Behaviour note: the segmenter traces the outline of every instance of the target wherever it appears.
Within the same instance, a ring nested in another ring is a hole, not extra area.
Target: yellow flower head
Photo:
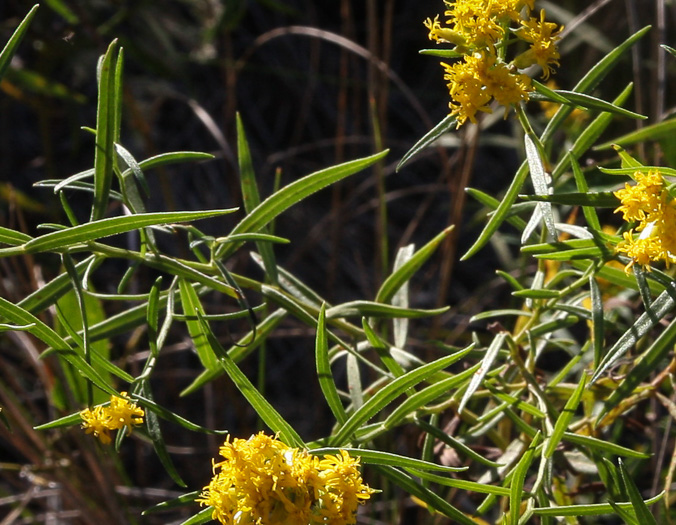
[[[529,14],[534,7],[534,0],[443,0],[446,6],[444,26],[437,16],[424,22],[429,31],[428,37],[435,42],[455,45],[454,51],[464,55],[461,61],[451,64],[442,63],[451,97],[450,114],[456,116],[458,128],[467,120],[476,123],[477,112],[491,112],[489,104],[494,101],[506,108],[505,116],[511,107],[528,99],[528,93],[533,89],[530,79],[517,70],[538,63],[542,68],[545,79],[552,73],[552,65],[558,65],[559,54],[555,44],[560,28],[554,23],[545,22],[543,10],[540,14],[540,19],[530,18]],[[507,56],[507,49],[516,39],[509,39],[512,34],[530,44],[530,48],[510,62]]]
[[[676,261],[676,209],[674,201],[669,196],[661,173],[657,170],[649,170],[647,174],[639,170],[634,173],[635,185],[625,184],[625,188],[619,190],[613,193],[620,200],[621,205],[614,211],[623,213],[623,219],[628,222],[637,222],[635,230],[641,234],[635,238],[632,230],[623,234],[623,240],[616,247],[616,251],[626,253],[632,260],[626,267],[627,272],[633,264],[638,263],[649,270],[650,262],[659,261],[665,261],[667,265]]]
[[[87,434],[92,434],[99,439],[104,444],[108,444],[111,442],[110,431],[115,430],[123,429],[130,435],[133,427],[143,424],[144,410],[138,407],[135,403],[131,402],[126,399],[127,393],[122,391],[121,397],[115,396],[111,396],[110,406],[97,406],[92,409],[88,408],[80,412],[81,419],[83,420],[82,427]]]
[[[535,18],[531,18],[527,20],[521,21],[522,28],[516,32],[518,37],[531,44],[530,49],[515,59],[515,65],[520,68],[527,67],[536,63],[542,68],[543,72],[542,76],[546,81],[553,70],[551,65],[559,65],[558,60],[560,57],[556,43],[562,28],[555,23],[545,22],[545,10],[540,10],[540,19]]]
[[[224,524],[307,525],[331,524],[336,525],[348,525],[356,523],[355,517],[358,504],[370,498],[374,490],[363,484],[359,469],[359,462],[343,450],[339,456],[328,456],[322,460],[304,450],[289,447],[275,438],[260,433],[245,440],[228,438],[219,451],[224,460],[213,464],[214,476],[197,500],[200,504],[213,507],[212,518]]]

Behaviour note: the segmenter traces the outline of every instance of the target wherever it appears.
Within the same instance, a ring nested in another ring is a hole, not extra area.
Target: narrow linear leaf
[[[415,422],[417,426],[429,435],[435,438],[457,452],[480,464],[493,468],[497,468],[501,466],[501,464],[487,459],[482,456],[466,445],[466,444],[450,435],[446,432],[433,425],[430,424],[421,419],[417,419]]]
[[[458,407],[458,413],[461,414],[464,408],[479,387],[490,370],[494,361],[503,345],[507,334],[506,332],[501,332],[495,336],[488,348],[481,362],[481,366],[473,376],[466,390]]]
[[[587,109],[594,109],[631,118],[644,120],[649,117],[636,113],[620,107],[596,97],[573,91],[561,90],[556,90],[557,98],[554,102],[559,102],[559,97],[566,99],[568,104],[579,107],[583,107]],[[540,96],[537,95],[531,98],[534,100],[546,100],[551,97]]]
[[[419,318],[442,314],[449,310],[450,307],[446,307],[428,310],[404,308],[368,301],[358,300],[331,307],[326,312],[327,319],[351,317],[367,317],[400,318]]]
[[[221,210],[190,211],[174,212],[158,212],[115,217],[98,220],[52,232],[33,239],[27,242],[24,246],[27,253],[33,253],[63,249],[76,244],[92,241],[101,238],[127,232],[144,227],[192,221],[215,217],[234,212],[237,209],[225,209]]]
[[[674,290],[666,290],[657,297],[648,311],[644,312],[628,330],[620,337],[603,358],[601,362],[596,369],[590,381],[591,385],[632,347],[654,326],[668,313],[674,308],[675,301],[672,295]]]
[[[347,419],[347,415],[340,399],[331,368],[328,352],[328,339],[326,329],[325,305],[322,305],[318,318],[318,322],[315,345],[315,357],[317,374],[320,386],[329,407],[334,417],[339,424],[344,424]]]
[[[172,509],[179,508],[189,505],[194,504],[195,500],[200,496],[201,492],[200,490],[184,494],[176,498],[162,502],[142,511],[140,515],[148,515],[154,513]]]
[[[202,329],[206,334],[207,338],[225,371],[261,418],[272,431],[280,434],[280,439],[290,446],[301,448],[305,448],[304,442],[290,424],[284,419],[255,387],[239,368],[228,353],[221,345],[212,332],[208,324],[201,317]]]
[[[472,346],[452,355],[446,356],[410,371],[394,380],[378,391],[357,410],[349,418],[335,433],[329,443],[334,446],[340,446],[345,444],[358,427],[369,420],[391,402],[411,387],[423,381],[434,374],[456,362],[472,350]]]
[[[214,508],[210,507],[207,507],[183,522],[179,525],[199,525],[213,521],[212,516]]]
[[[399,171],[415,155],[429,146],[440,137],[451,129],[451,128],[456,122],[456,118],[451,115],[447,115],[435,126],[428,132],[406,153],[404,155],[396,167],[396,171]],[[442,51],[436,50],[442,57],[449,58],[448,53],[452,53],[453,56],[458,56],[457,53],[450,51]],[[433,54],[424,52],[423,54]],[[424,50],[427,51],[435,51],[433,50]]]
[[[185,321],[191,339],[203,367],[208,370],[214,370],[219,367],[218,359],[214,353],[208,340],[206,333],[203,328],[204,310],[197,294],[195,290],[186,279],[179,279],[178,283],[182,306],[184,314],[189,317]]]
[[[21,232],[0,226],[0,243],[4,243],[13,246],[24,244],[32,240],[32,237],[28,235]]]
[[[245,210],[250,214],[260,203],[260,197],[249,146],[240,114],[238,112],[236,116],[238,160],[241,190]],[[257,248],[261,256],[267,276],[272,284],[276,284],[278,280],[277,266],[273,248],[269,243],[262,243],[258,242]]]
[[[308,452],[312,454],[325,456],[328,455],[337,455],[342,451],[346,451],[352,456],[360,457],[364,464],[381,465],[387,465],[402,468],[410,468],[425,471],[461,472],[467,470],[469,467],[454,467],[441,465],[434,463],[409,457],[381,451],[355,448],[344,448],[324,447],[326,448],[312,449]]]
[[[163,438],[157,415],[154,410],[147,410],[144,417],[146,430],[153,443],[154,450],[157,456],[167,473],[176,484],[185,488],[187,485],[182,479],[175,466],[167,450],[166,444]],[[143,393],[146,399],[152,401],[152,394],[149,387],[148,382],[144,382],[143,387]]]
[[[444,230],[417,251],[403,264],[389,276],[385,280],[376,294],[375,302],[382,303],[389,303],[397,292],[415,273],[430,257],[444,240],[453,230],[454,225],[444,229]]]
[[[39,5],[35,4],[30,10],[16,29],[0,53],[0,80],[3,78],[19,45],[23,39],[29,26],[36,14]]]
[[[231,233],[236,234],[251,232],[258,232],[284,211],[310,195],[325,187],[371,166],[386,156],[389,151],[385,151],[371,156],[337,165],[308,175],[282,188],[267,198],[262,202],[234,227]],[[226,258],[235,252],[241,245],[240,242],[220,246],[216,253],[217,258]]]
[[[387,418],[383,423],[384,429],[389,429],[398,424],[401,420],[410,415],[423,406],[445,395],[450,395],[452,389],[457,387],[466,381],[479,370],[481,364],[478,363],[458,374],[440,380],[412,395],[398,406]]]
[[[0,298],[0,315],[4,317],[13,323],[21,325],[35,325],[27,331],[57,351],[62,357],[68,361],[82,374],[103,391],[111,395],[117,395],[116,391],[110,387],[107,383],[94,368],[90,365],[54,331],[32,314],[1,297]]]
[[[390,466],[384,465],[378,465],[373,467],[375,469],[409,494],[416,497],[425,503],[430,510],[435,510],[454,520],[454,523],[461,525],[476,525],[475,521],[469,518],[463,513],[445,500],[413,479],[410,475]]]
[[[638,362],[633,366],[617,388],[612,393],[605,403],[602,412],[598,418],[602,417],[619,404],[622,400],[627,398],[641,382],[658,369],[659,363],[668,356],[669,352],[673,350],[676,339],[676,319],[672,319],[667,328],[662,331],[657,338],[643,354]]]
[[[113,146],[116,134],[120,131],[115,129],[116,125],[116,108],[119,103],[117,99],[118,93],[115,84],[115,74],[117,61],[119,54],[119,43],[116,38],[110,44],[106,52],[100,60],[98,70],[98,93],[94,169],[94,198],[90,217],[90,221],[97,221],[103,218],[107,209],[109,194],[112,182],[114,157]]]
[[[584,446],[613,455],[631,457],[642,459],[646,459],[651,457],[651,454],[639,452],[613,443],[589,436],[582,435],[569,432],[564,432],[562,439],[565,441],[578,445]]]
[[[588,184],[577,160],[569,153],[569,158],[578,191],[579,192],[585,194],[589,192]],[[592,204],[590,205],[583,205],[583,210],[582,210],[588,225],[591,229],[597,231],[601,230],[601,225],[595,210],[596,204]]]
[[[524,493],[523,488],[526,476],[534,457],[535,451],[541,438],[539,430],[533,438],[528,448],[515,467],[510,486],[509,517],[509,521],[510,525],[518,525],[520,516],[521,502]]]
[[[269,315],[255,327],[255,332],[258,336],[252,341],[254,330],[249,331],[238,341],[230,347],[227,351],[235,363],[239,362],[251,353],[267,340],[267,337],[288,314],[287,310],[281,309],[277,309]],[[220,367],[217,369],[204,371],[187,387],[179,395],[186,396],[202,388],[204,385],[226,372]]]
[[[619,200],[611,191],[606,192],[591,192],[571,193],[547,195],[519,195],[520,198],[526,201],[537,202],[544,202],[563,205],[581,206],[603,208],[615,208],[619,205]]]
[[[597,150],[602,150],[609,149],[616,145],[623,147],[638,143],[654,140],[659,140],[664,138],[671,137],[676,130],[676,117],[668,120],[654,124],[646,126],[640,129],[621,136],[599,145],[594,148]]]
[[[534,515],[563,517],[570,516],[576,517],[581,516],[593,516],[611,514],[613,513],[614,507],[609,503],[603,503],[599,504],[571,505],[566,506],[535,508],[533,512]],[[632,510],[632,502],[623,502],[614,504],[624,510]],[[647,506],[658,502],[662,498],[663,493],[646,501]]]
[[[547,437],[544,452],[544,458],[550,458],[554,453],[556,449],[568,428],[582,397],[587,380],[587,375],[583,374],[577,387],[571,396],[567,401],[556,422],[551,435]]]
[[[551,178],[546,172],[542,158],[535,143],[529,134],[525,134],[524,137],[525,150],[531,178],[536,195],[543,196],[549,195],[551,184]],[[551,204],[546,202],[538,203],[538,208],[543,218],[547,230],[552,238],[556,238],[557,236]],[[522,239],[522,243],[527,242],[528,234]]]
[[[605,328],[605,324],[602,295],[600,288],[595,276],[590,274],[589,278],[591,307],[592,338],[594,357],[594,366],[597,367],[601,360],[604,340]]]
[[[621,459],[618,459],[619,467],[624,484],[631,503],[636,514],[637,520],[641,525],[658,525],[653,515],[644,501],[636,485]]]
[[[474,482],[455,478],[450,478],[411,468],[406,468],[407,471],[419,478],[436,483],[440,485],[456,488],[467,491],[485,494],[492,494],[500,496],[509,496],[510,490],[505,487]]]

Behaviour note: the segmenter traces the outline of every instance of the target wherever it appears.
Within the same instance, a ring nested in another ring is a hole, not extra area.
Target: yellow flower
[[[528,20],[521,21],[522,28],[516,32],[517,36],[523,40],[531,44],[530,49],[518,56],[514,61],[515,65],[519,68],[524,68],[536,63],[542,68],[543,72],[542,77],[547,80],[553,70],[551,65],[559,65],[558,60],[560,57],[556,43],[562,28],[555,23],[545,22],[545,10],[540,10],[540,19],[532,18]]]
[[[657,170],[649,170],[647,174],[639,170],[634,173],[635,185],[625,184],[625,188],[613,192],[622,204],[614,211],[623,213],[623,219],[628,222],[637,222],[635,230],[641,234],[635,238],[632,230],[623,234],[623,239],[616,247],[616,251],[625,253],[633,260],[624,268],[627,272],[635,262],[649,270],[650,262],[663,261],[668,265],[676,261],[676,209],[675,204],[668,194],[661,173]]]
[[[473,123],[477,123],[475,115],[477,111],[492,112],[488,106],[492,96],[485,90],[480,78],[480,71],[483,67],[483,56],[464,56],[464,61],[450,65],[442,62],[445,72],[444,79],[448,81],[448,87],[451,100],[449,104],[450,114],[455,115],[458,128],[468,119]]]
[[[115,396],[111,396],[110,406],[97,406],[92,409],[88,408],[80,412],[80,416],[83,421],[82,427],[87,434],[92,434],[99,439],[104,444],[108,444],[111,442],[110,431],[113,430],[125,429],[126,433],[131,435],[132,427],[143,424],[144,410],[138,407],[135,403],[131,402],[124,398],[128,393],[122,392],[121,397]]]
[[[424,22],[429,31],[428,37],[438,43],[449,43],[455,45],[454,52],[463,54],[463,60],[452,64],[442,63],[451,97],[450,114],[456,117],[458,127],[468,120],[476,124],[476,112],[490,112],[489,104],[493,100],[505,107],[507,113],[511,107],[528,99],[528,93],[533,89],[529,78],[525,75],[518,73],[517,69],[537,63],[542,66],[545,78],[549,76],[552,64],[558,64],[559,55],[555,44],[560,30],[556,24],[545,22],[542,10],[540,20],[528,17],[535,0],[445,0],[445,27],[437,16]],[[530,49],[511,62],[506,57],[506,48],[517,39],[508,39],[510,33],[530,43]]]
[[[86,409],[80,412],[81,419],[83,420],[82,427],[87,434],[92,434],[100,440],[104,444],[108,444],[112,441],[109,432],[110,428],[109,425],[110,417],[107,411],[105,411],[103,406],[97,406],[92,409]]]
[[[212,518],[224,524],[297,525],[348,525],[356,523],[356,510],[359,503],[369,499],[374,490],[363,484],[359,469],[359,462],[343,450],[339,456],[328,456],[322,460],[304,450],[289,447],[275,438],[260,433],[247,439],[227,439],[219,451],[224,460],[213,464],[214,475],[197,500],[200,504],[212,507]]]

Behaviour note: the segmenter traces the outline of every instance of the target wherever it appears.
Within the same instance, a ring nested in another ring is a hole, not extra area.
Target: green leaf
[[[429,258],[436,250],[443,241],[453,230],[454,226],[451,226],[445,229],[426,244],[396,270],[386,278],[377,293],[375,301],[379,303],[386,303],[390,302],[396,293],[416,272]]]
[[[402,468],[409,468],[427,471],[461,472],[467,470],[468,467],[453,467],[441,465],[434,463],[413,458],[382,451],[354,448],[340,448],[327,447],[309,450],[310,454],[323,456],[330,455],[338,455],[342,451],[346,451],[352,456],[359,457],[364,464],[379,465],[387,465]]]
[[[405,468],[412,474],[424,480],[431,481],[440,485],[451,487],[466,491],[484,494],[494,494],[500,496],[509,496],[510,490],[506,487],[491,485],[437,475],[411,468]]]
[[[485,458],[466,445],[461,441],[455,438],[439,428],[418,418],[415,423],[419,428],[437,440],[438,440],[462,455],[466,456],[471,460],[477,463],[493,468],[497,468],[503,465]]]
[[[252,159],[243,124],[239,112],[236,115],[237,139],[238,163],[239,167],[241,191],[245,210],[250,214],[260,203],[260,198],[255,176]],[[278,283],[278,277],[277,266],[273,249],[269,243],[257,243],[257,248],[262,258],[266,274],[273,284]]]
[[[606,192],[596,192],[570,193],[547,195],[519,195],[519,198],[528,201],[545,202],[563,205],[569,205],[602,208],[616,208],[619,204],[618,198],[610,191]]]
[[[589,278],[592,324],[592,339],[594,355],[594,366],[597,367],[601,360],[604,340],[605,328],[605,324],[602,295],[599,285],[593,273]]]
[[[398,406],[386,419],[382,425],[384,429],[390,429],[397,425],[401,420],[412,414],[419,408],[432,401],[450,393],[452,389],[457,387],[466,381],[480,369],[481,364],[478,363],[458,374],[440,380],[412,395]],[[465,355],[474,347],[471,347],[458,353]]]
[[[543,160],[535,142],[529,134],[524,134],[524,143],[527,160],[532,182],[536,195],[545,196],[549,195],[551,183],[551,178],[546,172]],[[544,222],[547,230],[551,238],[557,238],[557,233],[553,214],[551,204],[545,202],[536,205]],[[526,241],[529,234],[526,238],[522,239],[522,243]]]
[[[347,415],[340,399],[331,368],[328,352],[328,341],[326,327],[325,305],[322,305],[318,318],[318,322],[315,345],[315,357],[317,374],[320,386],[329,407],[334,417],[339,424],[344,424],[347,419]]]
[[[415,155],[429,146],[440,137],[451,129],[451,128],[457,121],[455,117],[450,115],[447,115],[435,126],[420,139],[402,158],[396,167],[396,171],[398,171]]]
[[[673,56],[676,57],[676,49],[664,44],[660,44],[661,49],[662,48]]]
[[[90,220],[96,221],[104,217],[107,209],[113,174],[114,152],[113,146],[120,129],[116,129],[117,121],[117,109],[120,103],[118,96],[119,92],[116,83],[117,62],[119,57],[119,44],[117,39],[114,39],[99,62],[98,75],[98,93],[94,172],[94,183],[95,191]]]
[[[446,307],[428,310],[422,309],[418,309],[402,308],[370,301],[358,300],[331,307],[325,312],[328,319],[351,317],[355,317],[402,318],[419,318],[442,314],[449,310],[450,307]]]
[[[569,102],[566,103],[579,107],[583,107],[589,109],[593,109],[636,119],[646,119],[649,117],[625,109],[603,100],[595,97],[574,91],[556,90],[555,93]],[[547,100],[551,98],[536,95],[531,97],[534,100]],[[558,98],[554,102],[560,102]]]
[[[229,354],[220,344],[205,321],[200,318],[202,329],[206,334],[207,338],[225,371],[267,426],[275,433],[279,433],[280,439],[290,446],[300,448],[305,448],[304,442],[290,424],[282,417],[249,380],[239,368]]]
[[[202,491],[199,490],[184,494],[176,498],[162,502],[142,511],[141,515],[146,515],[167,510],[184,507],[185,506],[194,504],[195,500],[199,497]]]
[[[202,510],[198,513],[194,515],[190,518],[182,522],[180,525],[198,525],[212,521],[213,507],[209,507]]]
[[[33,239],[24,244],[26,253],[34,253],[64,249],[73,245],[91,241],[101,238],[131,231],[141,228],[151,226],[193,221],[224,215],[237,210],[235,209],[148,213],[102,219],[52,232]]]
[[[608,351],[596,369],[589,384],[592,384],[602,375],[619,359],[658,323],[662,319],[674,308],[675,301],[672,295],[674,290],[666,290],[656,298],[649,309],[643,313],[636,321],[616,342]]]
[[[623,400],[633,393],[634,389],[641,384],[641,382],[658,369],[658,366],[661,361],[667,358],[669,352],[673,350],[676,339],[676,318],[669,323],[667,328],[662,330],[659,335],[646,351],[642,353],[640,359],[629,371],[620,384],[612,393],[609,398],[605,401],[603,410],[599,417],[601,418],[616,406]]]
[[[539,430],[532,440],[528,448],[515,467],[510,486],[509,521],[510,525],[518,525],[520,516],[521,501],[524,493],[523,487],[528,470],[534,458],[535,452],[541,438]]]
[[[266,341],[268,336],[288,314],[286,310],[282,309],[276,309],[255,327],[255,331],[253,330],[244,335],[241,339],[230,347],[227,352],[235,362],[239,362]],[[213,370],[206,370],[199,375],[193,382],[180,393],[181,396],[185,396],[195,392],[211,381],[223,374],[224,370],[220,368]],[[257,338],[253,339],[255,333]]]
[[[24,37],[27,30],[38,9],[39,5],[35,4],[27,14],[14,32],[5,46],[0,53],[0,80],[3,78],[20,43]]]
[[[468,517],[434,492],[428,489],[413,479],[410,475],[390,466],[384,465],[380,465],[372,467],[388,478],[407,493],[417,498],[426,504],[430,510],[435,510],[443,514],[452,519],[454,524],[465,525],[476,525],[476,522]]]
[[[165,470],[176,484],[182,487],[186,487],[186,483],[182,479],[170,457],[164,440],[162,434],[157,415],[154,410],[147,410],[144,415],[144,420],[146,429],[152,441],[155,452],[158,458],[162,464]],[[142,389],[145,399],[152,402],[152,394],[147,381],[143,383]]]
[[[14,246],[24,244],[32,239],[32,237],[28,235],[21,232],[0,226],[0,243],[8,244]]]
[[[577,445],[589,447],[591,449],[598,450],[613,455],[632,457],[642,459],[650,458],[651,454],[642,453],[613,443],[589,436],[582,435],[569,432],[565,432],[563,435],[563,440]]]
[[[569,158],[578,191],[583,194],[589,193],[588,184],[577,160],[569,153]],[[602,229],[597,214],[595,210],[596,204],[589,205],[583,205],[583,213],[589,227],[595,231],[599,231]]]
[[[481,366],[477,372],[472,378],[464,393],[457,410],[459,415],[464,408],[482,383],[485,377],[490,371],[493,363],[504,343],[504,341],[507,336],[507,332],[499,332],[494,338],[486,351],[484,356],[481,361]]]
[[[196,424],[171,411],[156,403],[151,399],[141,394],[133,393],[129,396],[145,409],[151,411],[161,418],[178,425],[187,430],[200,433],[221,435],[229,433],[225,431],[216,430],[204,427]]]
[[[214,353],[209,342],[201,320],[205,313],[203,307],[195,290],[186,279],[179,279],[178,283],[182,306],[184,314],[187,318],[186,323],[190,336],[201,363],[204,368],[208,370],[216,370],[219,366],[218,359]]]
[[[623,147],[642,142],[658,140],[672,136],[676,130],[676,118],[673,118],[656,124],[649,125],[611,140],[595,147],[596,150],[600,150],[609,149],[616,145]]]
[[[579,384],[571,396],[567,401],[558,418],[551,434],[546,439],[544,454],[544,458],[550,458],[554,453],[556,449],[568,428],[582,397],[587,380],[587,374],[582,374]]]
[[[110,388],[104,378],[90,365],[53,330],[35,316],[24,309],[0,297],[0,315],[4,317],[12,323],[20,325],[35,325],[27,331],[53,348],[64,358],[68,361],[82,374],[86,377],[99,388],[110,395],[116,395],[117,393],[114,389]]]
[[[637,487],[626,468],[622,460],[618,458],[619,467],[625,487],[634,511],[635,511],[638,523],[642,525],[658,525],[653,515],[645,503]]]
[[[345,423],[339,427],[330,440],[330,444],[334,446],[340,446],[347,443],[356,429],[373,417],[391,402],[404,393],[411,387],[421,382],[467,355],[472,347],[448,356],[443,357],[410,371],[394,380],[379,390],[351,415]]]
[[[540,516],[550,516],[563,517],[570,516],[575,517],[604,515],[613,513],[614,507],[609,503],[603,503],[599,504],[571,505],[566,506],[548,507],[538,508],[534,509],[533,514]],[[632,502],[615,503],[615,505],[624,510],[632,510]],[[663,494],[661,494],[646,501],[647,504],[653,504],[659,501]]]
[[[365,158],[352,161],[324,169],[301,178],[282,188],[264,200],[235,226],[230,234],[236,234],[260,231],[279,215],[292,206],[310,195],[327,186],[369,167],[386,156],[388,152],[387,150]],[[226,258],[234,253],[240,247],[242,243],[233,243],[221,246],[216,251],[216,258]]]

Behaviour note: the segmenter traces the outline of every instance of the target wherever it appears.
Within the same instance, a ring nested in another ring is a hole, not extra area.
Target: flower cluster
[[[539,18],[530,16],[535,0],[444,0],[446,7],[446,26],[442,26],[438,16],[433,20],[428,18],[424,23],[429,30],[429,38],[439,43],[449,43],[455,46],[454,51],[462,55],[464,59],[453,64],[442,63],[451,98],[450,114],[455,116],[459,128],[467,119],[476,124],[476,112],[492,112],[489,103],[493,100],[506,108],[505,115],[512,106],[528,100],[528,93],[533,90],[530,78],[518,70],[537,64],[542,68],[543,78],[547,79],[552,71],[552,65],[558,65],[559,54],[556,44],[561,29],[556,23],[545,22],[545,13],[541,10]],[[510,33],[516,36],[515,42],[519,40],[528,44],[528,49],[518,55],[509,63],[505,58]]]
[[[639,171],[634,172],[635,185],[626,184],[624,188],[613,193],[620,201],[622,205],[614,211],[622,213],[624,221],[637,223],[636,227],[631,229],[623,234],[623,240],[617,245],[616,250],[627,254],[633,260],[627,265],[626,270],[636,263],[649,270],[650,261],[665,261],[667,265],[676,261],[676,203],[668,194],[663,176],[658,170],[650,170],[646,173]],[[634,231],[639,232],[638,236],[634,237]]]
[[[339,455],[328,455],[321,459],[303,450],[289,447],[275,438],[260,433],[247,439],[227,439],[219,451],[224,460],[213,464],[214,476],[197,501],[202,504],[213,508],[212,518],[224,524],[251,525],[347,525],[356,523],[356,511],[359,503],[369,499],[374,490],[363,484],[359,469],[359,461],[342,450]]]
[[[109,444],[111,441],[110,431],[115,430],[124,429],[130,435],[133,426],[143,424],[144,410],[126,399],[127,393],[122,391],[121,397],[115,396],[111,396],[111,400],[108,406],[101,405],[86,409],[80,412],[80,416],[83,421],[82,427],[87,434],[92,434],[99,439],[104,444]]]

